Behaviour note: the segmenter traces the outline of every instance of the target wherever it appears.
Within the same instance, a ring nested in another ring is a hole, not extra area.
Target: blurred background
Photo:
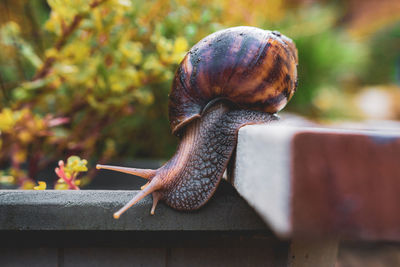
[[[169,129],[167,106],[172,77],[180,61],[191,46],[210,33],[232,26],[245,25],[280,31],[294,40],[299,52],[299,86],[297,92],[285,110],[321,122],[365,120],[400,120],[400,0],[340,0],[336,1],[286,0],[161,1],[137,0],[1,0],[0,8],[0,182],[13,184],[23,188],[32,188],[39,172],[60,159],[76,154],[90,161],[87,181],[95,175],[93,163],[138,158],[167,159],[174,153],[177,141]]]

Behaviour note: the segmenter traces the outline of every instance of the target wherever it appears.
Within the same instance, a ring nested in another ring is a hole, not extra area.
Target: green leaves
[[[29,43],[22,39],[20,35],[21,33],[20,27],[17,23],[10,21],[2,26],[0,30],[0,39],[2,44],[15,47],[23,57],[24,57],[37,69],[42,63],[41,59],[37,56],[32,47]]]
[[[87,166],[87,160],[81,158],[77,156],[70,156],[67,160],[67,164],[65,167],[65,171],[67,175],[71,176],[71,177],[75,175],[75,173],[85,172],[88,170],[86,164]]]

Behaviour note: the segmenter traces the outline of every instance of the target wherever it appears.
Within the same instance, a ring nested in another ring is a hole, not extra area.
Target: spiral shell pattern
[[[268,31],[253,27],[246,27],[242,26],[219,31],[204,38],[189,51],[181,63],[175,75],[169,99],[169,115],[172,132],[176,134],[185,124],[197,117],[201,116],[202,111],[209,102],[215,99],[224,98],[233,102],[241,109],[257,110],[272,113],[277,112],[283,108],[293,95],[297,86],[297,65],[298,61],[296,48],[292,40],[276,31]]]

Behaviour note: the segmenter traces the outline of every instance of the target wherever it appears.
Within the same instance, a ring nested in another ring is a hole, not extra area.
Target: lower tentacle
[[[150,194],[161,188],[162,184],[161,185],[159,178],[158,180],[157,177],[151,181],[147,187],[142,190],[133,198],[119,210],[115,212],[113,216],[115,219],[119,219],[120,216],[127,210],[132,206],[145,197]],[[155,208],[155,205],[152,206]]]

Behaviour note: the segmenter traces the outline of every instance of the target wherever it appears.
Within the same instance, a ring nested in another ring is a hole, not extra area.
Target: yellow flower
[[[141,80],[139,72],[134,68],[127,68],[125,69],[124,69],[123,73],[127,80],[131,82],[133,86],[138,87],[141,85]]]
[[[27,151],[23,150],[18,150],[18,151],[14,153],[13,158],[15,161],[20,163],[25,162],[25,161],[27,157]]]
[[[45,52],[45,56],[48,58],[53,57],[51,58],[56,58],[59,52],[54,48],[49,48],[51,49],[47,49]]]
[[[11,184],[13,184],[15,182],[15,178],[13,176],[9,175],[4,175],[0,174],[0,183]]]
[[[0,114],[0,130],[6,131],[11,130],[15,123],[14,115],[11,109],[7,108],[4,108]]]
[[[119,48],[122,54],[131,61],[132,61],[132,63],[137,65],[141,63],[142,61],[142,44],[138,42],[132,42],[128,41],[120,44],[120,48]]]
[[[121,82],[124,81],[123,77],[118,73],[114,73],[109,75],[109,79],[111,86],[111,90],[115,92],[123,92],[126,88],[126,86]]]
[[[56,190],[68,190],[68,185],[62,182],[57,182],[54,188]]]
[[[172,54],[170,57],[170,62],[173,63],[179,63],[184,57],[188,48],[188,43],[185,38],[181,37],[179,37],[175,40],[174,45],[174,46]]]
[[[24,182],[20,188],[21,189],[27,190],[32,189],[35,187],[35,183],[29,180],[28,180]]]
[[[36,186],[32,189],[37,190],[45,190],[47,186],[45,182],[41,181],[38,181],[38,186]]]
[[[60,21],[61,19],[59,14],[53,11],[50,14],[50,18],[48,19],[44,25],[44,28],[49,31],[52,32],[59,34],[61,32]],[[46,55],[47,57],[47,54]]]
[[[133,94],[138,101],[143,104],[145,105],[149,105],[153,103],[154,101],[154,95],[150,92],[146,90],[140,89],[139,89],[135,91],[134,90]]]
[[[174,45],[173,53],[179,53],[186,52],[188,49],[188,44],[187,40],[183,37],[179,37],[175,40]]]
[[[67,160],[67,164],[65,168],[65,170],[67,174],[71,174],[73,172],[84,172],[88,170],[86,166],[87,162],[88,161],[84,159],[80,159],[80,157],[76,156],[70,156]]]
[[[33,138],[32,134],[28,131],[26,130],[22,130],[18,135],[18,139],[23,143],[27,143],[31,142]]]

